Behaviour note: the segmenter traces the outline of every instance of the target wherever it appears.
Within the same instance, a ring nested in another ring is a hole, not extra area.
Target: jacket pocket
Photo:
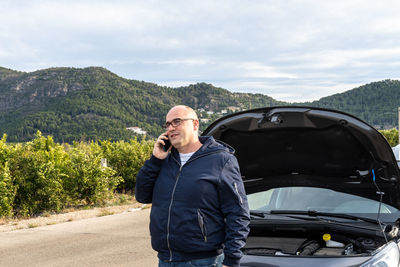
[[[204,240],[204,242],[207,242],[207,230],[206,228],[204,216],[200,209],[197,209],[197,214],[199,226],[201,230]]]

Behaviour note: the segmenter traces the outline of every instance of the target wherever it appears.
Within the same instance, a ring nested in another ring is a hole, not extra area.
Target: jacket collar
[[[192,156],[192,157],[196,157],[211,153],[223,152],[227,152],[233,154],[234,154],[235,150],[232,147],[225,143],[221,141],[217,140],[217,141],[211,136],[199,136],[199,139],[202,144],[202,145]],[[178,150],[173,147],[171,151],[171,156],[173,156],[179,162],[180,162],[180,158]]]

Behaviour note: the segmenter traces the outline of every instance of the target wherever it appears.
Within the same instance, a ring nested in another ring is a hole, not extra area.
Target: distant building
[[[212,111],[207,111],[206,113],[209,115],[213,115],[215,113]]]
[[[230,106],[228,107],[227,108],[227,109],[233,112],[240,111],[240,107],[234,106]]]
[[[223,111],[222,109],[220,113],[222,114],[226,114],[227,112],[228,111],[224,109]]]
[[[200,122],[204,123],[208,123],[209,121],[209,119],[202,118],[201,120],[200,118]]]
[[[132,131],[137,134],[146,135],[147,133],[146,131],[141,129],[141,128],[135,126],[133,127],[129,127],[125,129]]]

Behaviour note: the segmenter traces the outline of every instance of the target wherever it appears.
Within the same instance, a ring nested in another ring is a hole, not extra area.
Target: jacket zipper
[[[177,184],[178,183],[181,172],[181,171],[183,167],[177,159],[172,155],[171,156],[178,164],[180,166],[179,171],[177,175],[174,187],[172,192],[170,205],[169,206],[168,216],[167,225],[167,244],[170,254],[170,258],[169,260],[171,263],[172,259],[172,250],[170,246],[169,238],[170,232],[170,220],[171,210],[173,202],[174,195]],[[219,150],[212,152],[203,154],[192,159],[190,159],[184,164],[186,165],[190,162],[202,157],[205,156],[221,152]],[[205,239],[206,241],[206,236]]]
[[[171,210],[174,196],[174,194],[177,184],[178,183],[181,172],[183,166],[180,166],[178,174],[176,178],[175,184],[172,192],[171,201],[169,207],[168,215],[167,228],[167,243],[170,254],[170,258],[169,261],[172,261],[172,251],[170,245],[169,239],[170,221]]]
[[[237,184],[238,183],[234,182],[234,186],[239,199],[240,203],[243,204],[242,198],[239,193],[238,189]]]

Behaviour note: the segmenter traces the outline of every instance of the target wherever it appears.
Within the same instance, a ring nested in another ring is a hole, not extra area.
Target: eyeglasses
[[[174,127],[178,127],[183,121],[192,120],[196,120],[192,118],[177,118],[175,119],[174,119],[170,122],[166,122],[163,126],[166,130],[171,124]]]

